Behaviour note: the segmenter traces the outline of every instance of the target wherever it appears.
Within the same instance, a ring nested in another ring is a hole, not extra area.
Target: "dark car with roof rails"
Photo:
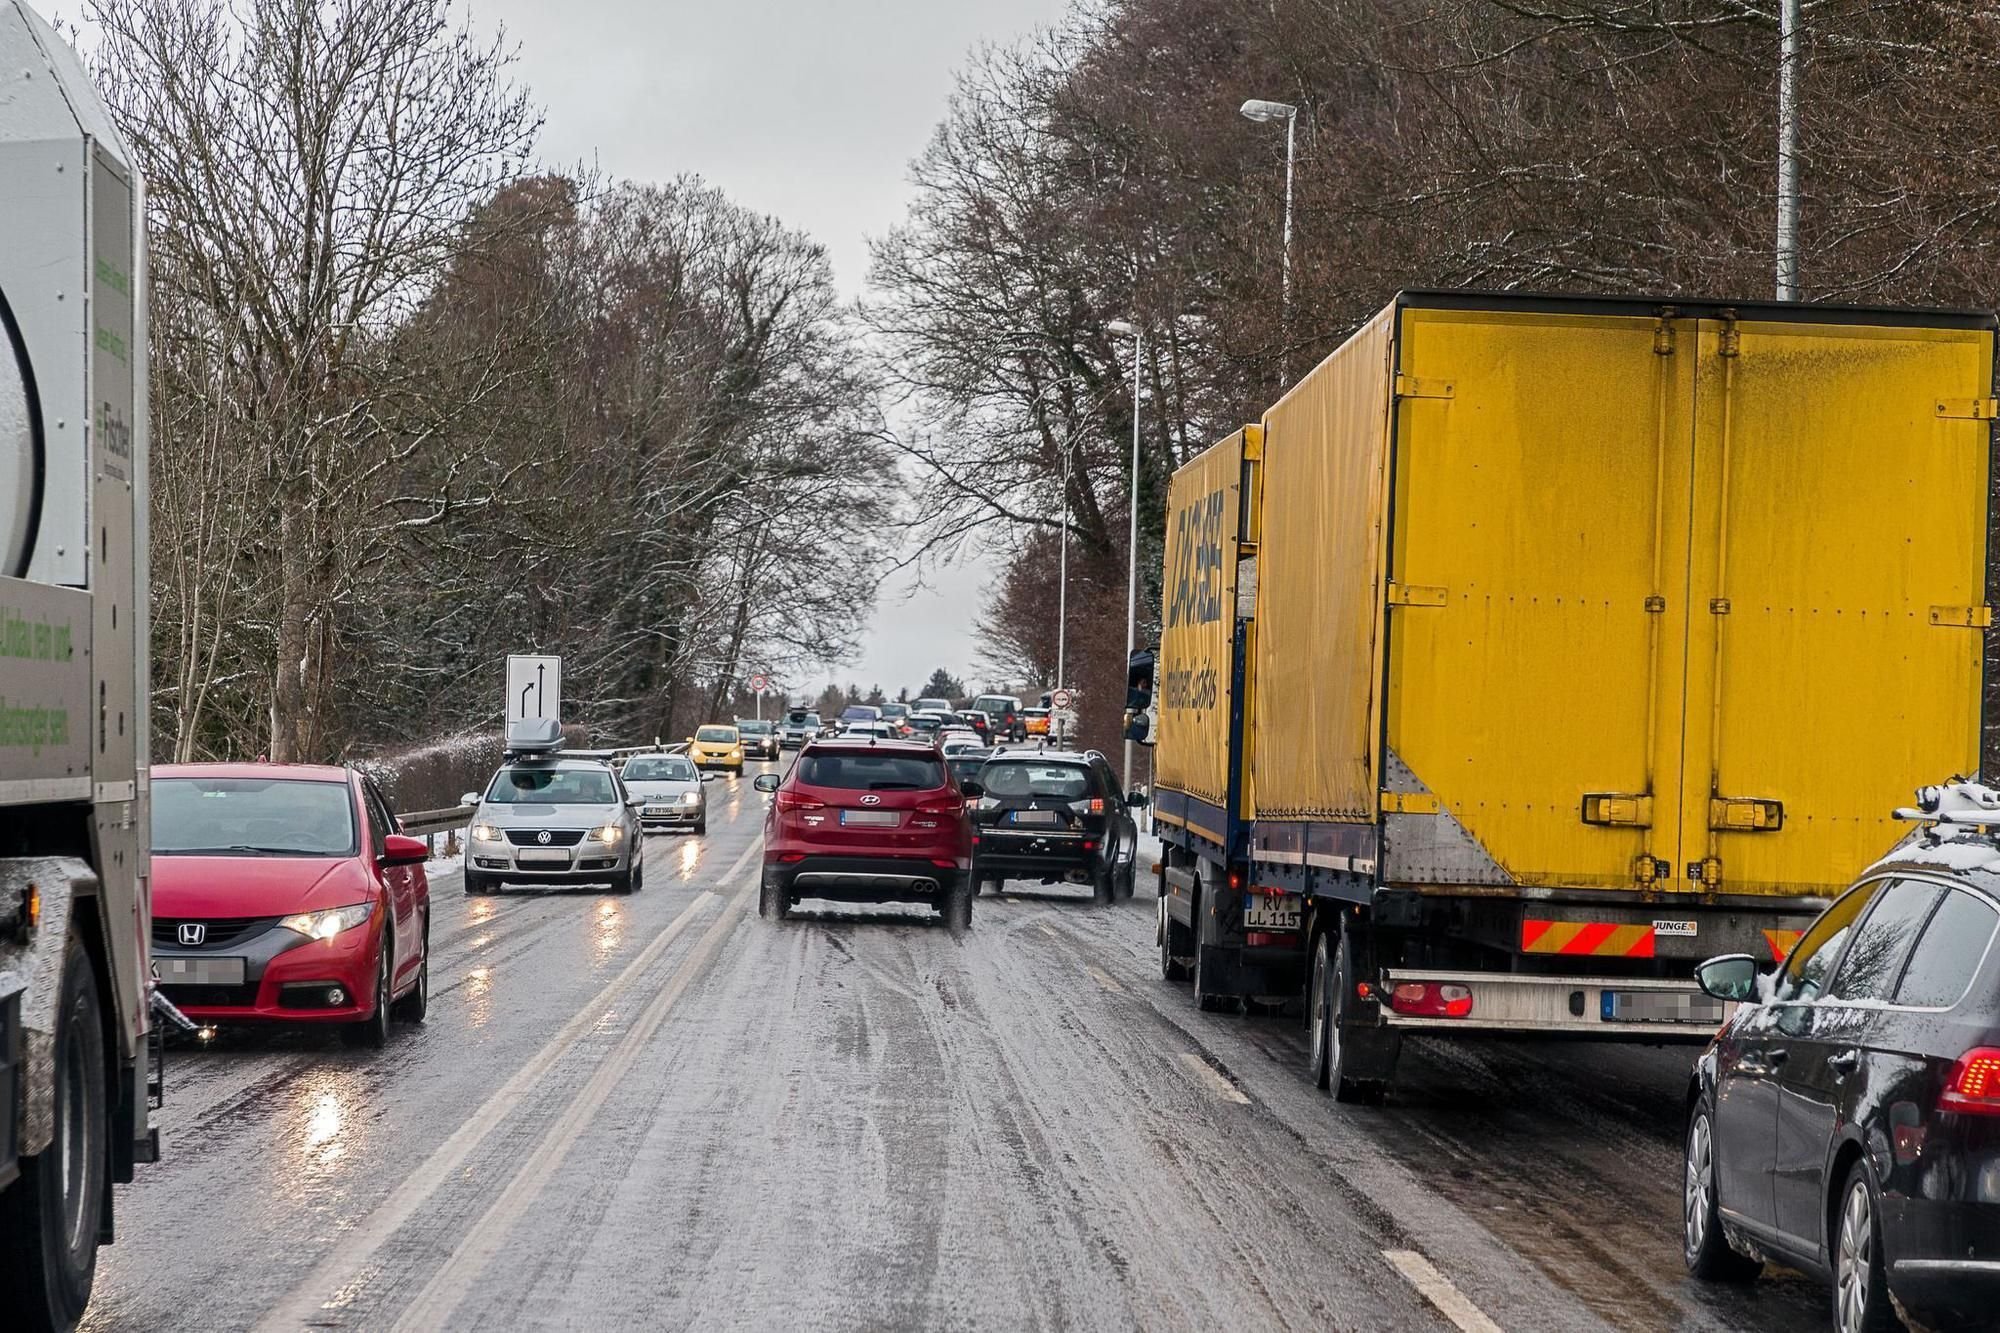
[[[1696,1065],[1688,1088],[1683,1180],[1683,1254],[1693,1275],[1712,1281],[1749,1281],[1769,1262],[1799,1269],[1830,1287],[1834,1327],[1845,1333],[1877,1333],[1902,1327],[1902,1315],[1926,1329],[1991,1329],[2000,1310],[2000,950],[2000,791],[1963,781],[1922,790],[1917,807],[1897,812],[1925,829],[1867,871],[1806,930],[1774,973],[1746,953],[1711,959],[1696,969],[1703,990],[1736,1006]]]
[[[1144,798],[1123,796],[1115,773],[1101,753],[1005,748],[986,751],[977,780],[983,791],[972,807],[976,880],[997,892],[1008,878],[1091,885],[1094,900],[1102,904],[1133,895],[1138,830],[1130,810]]]

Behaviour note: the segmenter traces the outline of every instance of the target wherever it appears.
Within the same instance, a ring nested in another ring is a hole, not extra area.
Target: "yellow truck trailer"
[[[1722,1015],[1688,980],[1695,961],[1736,949],[1780,959],[1825,900],[1902,836],[1891,811],[1921,781],[1980,769],[1996,323],[1988,314],[1697,301],[1408,292],[1375,317],[1250,427],[1181,468],[1170,491],[1157,698],[1156,825],[1163,839],[1161,949],[1166,975],[1193,974],[1199,1001],[1302,997],[1312,1024],[1314,1076],[1348,1098],[1380,1094],[1405,1031],[1563,1033],[1655,1041],[1706,1038]]]

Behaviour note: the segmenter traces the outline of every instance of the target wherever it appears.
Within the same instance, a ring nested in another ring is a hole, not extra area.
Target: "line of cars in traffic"
[[[379,1047],[389,1039],[392,1018],[421,1023],[427,1013],[432,913],[427,841],[407,835],[379,782],[363,768],[269,763],[163,764],[152,769],[152,966],[162,994],[203,1030],[243,1023],[334,1025],[349,1044]],[[625,894],[644,888],[644,834],[677,829],[705,835],[712,768],[740,774],[745,757],[777,757],[777,727],[752,721],[699,727],[687,746],[626,751],[567,751],[554,723],[515,724],[502,762],[482,792],[465,793],[464,893],[484,896],[511,885],[545,889],[597,885]]]

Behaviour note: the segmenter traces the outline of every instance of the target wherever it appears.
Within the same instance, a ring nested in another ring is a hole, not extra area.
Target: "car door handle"
[[[1853,1049],[1849,1049],[1829,1056],[1827,1062],[1830,1069],[1843,1076],[1853,1073],[1860,1065],[1860,1051]]]

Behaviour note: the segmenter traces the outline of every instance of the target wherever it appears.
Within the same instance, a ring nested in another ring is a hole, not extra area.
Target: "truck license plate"
[[[1653,1022],[1667,1024],[1685,1024],[1714,1029],[1725,1017],[1725,1003],[1700,993],[1685,991],[1607,991],[1602,992],[1601,1019],[1607,1022]]]
[[[1245,903],[1244,929],[1258,931],[1299,929],[1302,922],[1302,901],[1301,896],[1287,894],[1276,896],[1251,895]]]
[[[200,958],[164,957],[156,955],[153,961],[153,971],[157,980],[163,985],[240,986],[246,981],[246,960],[240,957]]]

